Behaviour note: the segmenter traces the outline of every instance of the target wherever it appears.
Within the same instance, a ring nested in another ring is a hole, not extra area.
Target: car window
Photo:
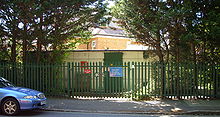
[[[5,86],[1,81],[0,83],[0,88],[6,87]]]
[[[3,81],[1,83],[0,81],[0,85],[1,89],[3,87],[13,87],[15,86],[11,83],[6,81],[7,82]]]

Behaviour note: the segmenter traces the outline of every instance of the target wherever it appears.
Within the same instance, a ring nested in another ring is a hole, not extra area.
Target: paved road
[[[137,114],[118,114],[102,113],[89,113],[73,112],[64,112],[48,111],[27,111],[20,113],[17,117],[26,117],[30,116],[37,117],[220,117],[220,116],[214,115],[202,115],[204,116],[200,115],[153,115]],[[0,115],[2,117],[8,117],[6,116]]]

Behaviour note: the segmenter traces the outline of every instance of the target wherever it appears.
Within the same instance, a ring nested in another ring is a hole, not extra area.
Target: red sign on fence
[[[84,69],[84,73],[87,74],[91,74],[91,70],[89,69]]]

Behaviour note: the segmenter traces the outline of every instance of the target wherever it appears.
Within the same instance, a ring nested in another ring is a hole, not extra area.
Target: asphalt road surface
[[[220,115],[154,115],[138,114],[119,114],[103,113],[90,113],[74,112],[64,112],[48,111],[25,111],[16,116],[17,117],[26,117],[30,116],[37,117],[220,117]],[[8,117],[1,114],[0,116],[3,117]]]

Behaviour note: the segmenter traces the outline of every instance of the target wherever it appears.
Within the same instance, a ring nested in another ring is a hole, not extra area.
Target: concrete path
[[[84,112],[89,112],[110,113],[133,113],[154,114],[186,114],[201,113],[205,114],[207,113],[220,114],[220,100],[166,100],[162,100],[140,101],[133,101],[125,99],[80,99],[58,98],[48,98],[46,111],[47,110],[53,111],[57,111]]]

